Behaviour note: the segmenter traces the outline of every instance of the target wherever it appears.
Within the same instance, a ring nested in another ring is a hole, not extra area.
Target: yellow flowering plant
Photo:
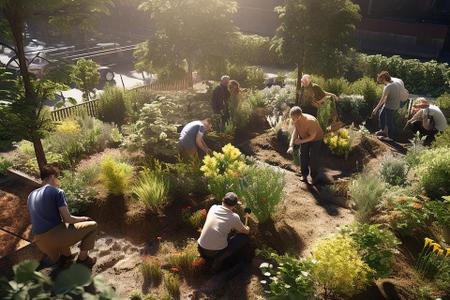
[[[343,156],[345,155],[347,157],[351,147],[352,139],[349,130],[345,128],[343,128],[335,132],[330,132],[326,134],[324,138],[324,142],[329,148],[332,153],[339,156]]]
[[[433,240],[429,238],[424,238],[424,245],[421,252],[420,252],[415,266],[419,273],[428,278],[434,278],[441,273],[446,269],[449,263],[449,257],[448,257],[450,249],[448,247],[444,253],[444,249],[440,244]]]
[[[214,152],[212,156],[208,155],[203,159],[203,164],[200,169],[202,171],[208,182],[208,187],[211,193],[215,196],[216,200],[219,200],[228,192],[238,188],[239,180],[242,173],[246,170],[248,166],[243,155],[237,148],[230,144],[226,144],[222,149],[222,152]]]
[[[332,294],[346,297],[350,297],[362,291],[368,284],[370,280],[370,275],[374,272],[363,260],[358,251],[358,247],[355,241],[349,236],[338,235],[327,239],[319,241],[312,251],[312,258],[316,263],[313,267],[313,275],[317,283],[324,287],[325,293],[324,298],[329,298]]]

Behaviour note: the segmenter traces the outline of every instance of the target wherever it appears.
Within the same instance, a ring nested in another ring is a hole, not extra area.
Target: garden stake
[[[244,209],[245,217],[245,226],[249,225],[248,224],[248,218],[251,212],[251,209],[247,207],[247,208]]]

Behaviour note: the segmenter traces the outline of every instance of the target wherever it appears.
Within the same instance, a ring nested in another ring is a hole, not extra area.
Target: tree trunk
[[[16,47],[17,56],[19,63],[20,74],[22,78],[25,94],[25,101],[31,104],[37,104],[38,99],[32,85],[30,75],[28,71],[28,66],[24,46],[24,22],[20,6],[16,6],[16,3],[10,1],[9,6],[4,8],[4,14],[8,22]],[[37,161],[40,171],[42,171],[42,167],[47,163],[45,155],[40,137],[36,133],[38,128],[30,128],[31,134],[31,139],[33,143]]]
[[[188,74],[188,83],[190,87],[193,87],[193,77],[192,72],[193,74],[192,62],[189,60],[187,60]]]
[[[42,172],[43,167],[47,164],[47,160],[45,154],[41,140],[39,136],[33,136],[32,142],[33,142],[36,158],[40,172]]]

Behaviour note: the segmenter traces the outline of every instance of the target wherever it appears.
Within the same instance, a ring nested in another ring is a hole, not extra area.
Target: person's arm
[[[294,129],[292,133],[290,141],[288,150],[287,151],[288,154],[292,154],[294,149],[293,150],[294,144],[294,140],[296,139],[297,135],[297,131],[294,125]]]
[[[207,146],[203,139],[203,134],[199,132],[196,137],[196,143],[199,148],[206,153],[209,154],[211,153],[211,149]]]
[[[89,217],[81,216],[83,217],[78,217],[71,215],[69,211],[67,206],[62,206],[58,208],[61,216],[64,223],[73,224],[86,221],[90,221],[91,220]]]
[[[423,118],[423,109],[422,109],[418,111],[407,121],[406,125],[408,125],[414,122],[418,121]]]
[[[376,114],[379,109],[383,106],[386,101],[387,97],[387,95],[383,95],[379,101],[377,105],[374,109],[372,113],[372,117]]]
[[[298,145],[306,143],[312,141],[316,138],[317,134],[317,132],[313,131],[315,132],[310,133],[307,137],[302,139],[300,138],[298,138],[294,140],[294,144]]]
[[[325,92],[326,96],[321,99],[321,101],[326,101],[324,100],[328,97],[332,97],[334,101],[337,101],[338,98],[337,95],[333,94],[334,93]]]
[[[250,232],[250,227],[243,224],[239,217],[239,216],[236,215],[236,219],[235,223],[234,230],[240,233],[247,234],[251,233]]]

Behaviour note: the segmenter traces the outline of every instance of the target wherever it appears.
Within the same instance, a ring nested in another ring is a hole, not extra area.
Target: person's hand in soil
[[[289,147],[287,151],[287,154],[293,154],[294,148],[293,147]]]
[[[371,118],[374,118],[378,111],[378,109],[376,108],[372,111]]]
[[[303,142],[303,140],[299,138],[295,138],[297,139],[294,139],[294,144],[297,145],[301,145]]]

